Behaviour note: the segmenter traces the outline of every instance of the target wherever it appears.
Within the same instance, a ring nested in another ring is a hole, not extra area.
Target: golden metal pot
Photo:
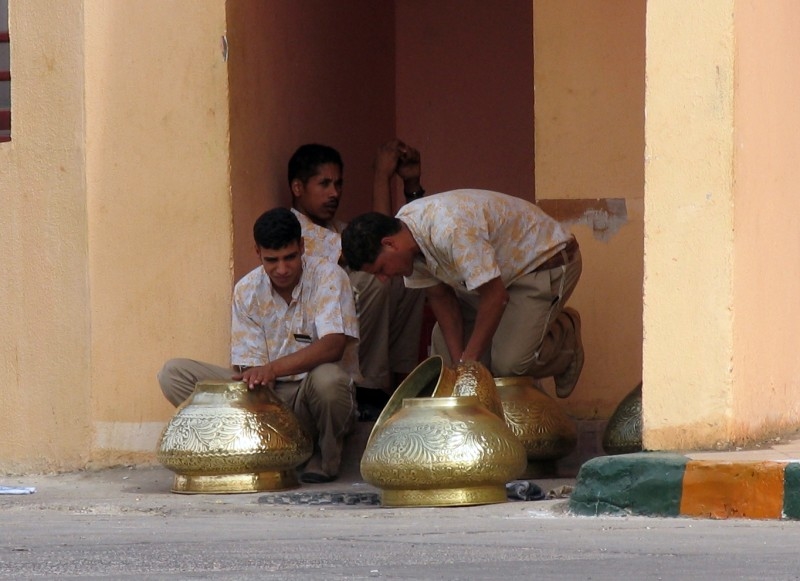
[[[179,408],[162,433],[157,450],[157,459],[166,467],[176,473],[171,491],[179,493],[240,493],[287,489],[299,486],[294,469],[312,456],[313,444],[294,414],[271,389],[248,390],[245,383],[233,381],[203,381],[198,383],[194,392]]]
[[[503,421],[484,407],[475,396],[451,397],[406,398],[403,407],[380,426],[375,427],[361,461],[361,473],[365,480],[381,489],[382,505],[387,506],[442,506],[483,504],[503,502],[507,499],[505,484],[519,476],[525,468],[526,456],[523,446]]]
[[[621,401],[609,420],[603,435],[602,446],[607,454],[612,455],[638,452],[642,451],[643,446],[642,433],[643,424],[642,413],[642,382]]]
[[[453,384],[440,385],[434,393],[434,397],[446,397],[477,396],[480,402],[490,411],[502,419],[504,415],[502,403],[493,377],[488,369],[481,363],[476,361],[458,363],[455,372],[456,378]]]
[[[370,438],[386,421],[402,408],[403,402],[406,398],[426,397],[438,392],[452,393],[456,378],[456,371],[445,365],[442,356],[434,355],[425,360],[414,369],[397,388],[381,412],[371,432]]]
[[[577,430],[573,421],[561,408],[552,397],[540,390],[532,376],[494,378],[503,408],[506,422],[525,447],[528,461],[525,477],[532,478],[557,474],[556,461],[572,452],[577,444]]]

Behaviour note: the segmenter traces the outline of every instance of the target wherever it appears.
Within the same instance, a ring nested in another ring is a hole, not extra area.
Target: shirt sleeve
[[[359,338],[358,324],[353,293],[347,274],[342,268],[334,264],[326,264],[318,268],[319,277],[315,284],[314,303],[316,307],[314,318],[317,333],[320,338],[330,334],[343,334],[355,339]]]
[[[264,329],[251,316],[252,309],[250,303],[246,298],[246,294],[238,284],[234,292],[232,306],[231,347],[231,366],[257,366],[264,365],[269,362],[267,347],[267,342]]]

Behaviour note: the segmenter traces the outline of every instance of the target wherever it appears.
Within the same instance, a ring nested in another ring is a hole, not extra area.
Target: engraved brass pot
[[[361,473],[365,480],[381,489],[381,498],[383,506],[445,506],[487,504],[507,501],[505,484],[519,476],[525,470],[526,458],[525,449],[506,424],[482,405],[476,396],[409,398],[404,400],[403,407],[381,426],[376,426],[361,461]]]
[[[377,419],[370,436],[378,431],[386,421],[402,408],[404,400],[408,398],[426,397],[436,393],[446,392],[449,396],[452,392],[456,379],[456,371],[445,365],[442,356],[434,355],[421,362],[405,379],[394,392]]]
[[[552,397],[540,390],[532,376],[494,378],[503,408],[506,422],[525,447],[528,463],[524,476],[529,479],[557,474],[556,461],[572,452],[577,444],[577,430],[573,421],[561,408]]]
[[[312,442],[291,410],[269,389],[248,390],[245,383],[233,381],[203,381],[198,383],[194,392],[179,408],[162,433],[157,450],[157,459],[167,468],[176,473],[171,491],[178,493],[242,493],[288,489],[298,486],[294,469],[310,457],[313,449]]]
[[[434,397],[447,397],[476,396],[487,409],[502,419],[504,415],[502,404],[494,379],[490,371],[481,363],[476,361],[460,362],[455,369],[455,382],[451,384],[445,384],[438,386],[434,393]]]
[[[607,454],[612,455],[638,452],[642,451],[643,446],[642,433],[642,384],[640,383],[621,401],[609,420],[603,435],[602,446]]]

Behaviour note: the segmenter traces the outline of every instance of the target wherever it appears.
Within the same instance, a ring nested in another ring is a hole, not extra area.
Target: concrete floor
[[[800,539],[800,523],[780,521],[719,521],[678,518],[666,519],[635,517],[576,517],[565,513],[565,500],[521,501],[470,507],[393,509],[370,506],[267,505],[258,502],[264,494],[218,495],[181,495],[168,492],[173,474],[160,467],[123,468],[47,476],[0,477],[0,485],[36,486],[36,493],[22,496],[0,496],[0,579],[297,579],[593,579],[798,579],[796,549]],[[302,488],[309,491],[372,490],[358,480]],[[543,489],[569,484],[569,480],[540,480]]]

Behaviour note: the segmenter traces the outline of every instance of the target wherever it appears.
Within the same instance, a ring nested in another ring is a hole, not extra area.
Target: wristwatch
[[[405,199],[410,202],[411,201],[417,200],[423,197],[426,191],[420,186],[418,189],[413,192],[404,192]]]

